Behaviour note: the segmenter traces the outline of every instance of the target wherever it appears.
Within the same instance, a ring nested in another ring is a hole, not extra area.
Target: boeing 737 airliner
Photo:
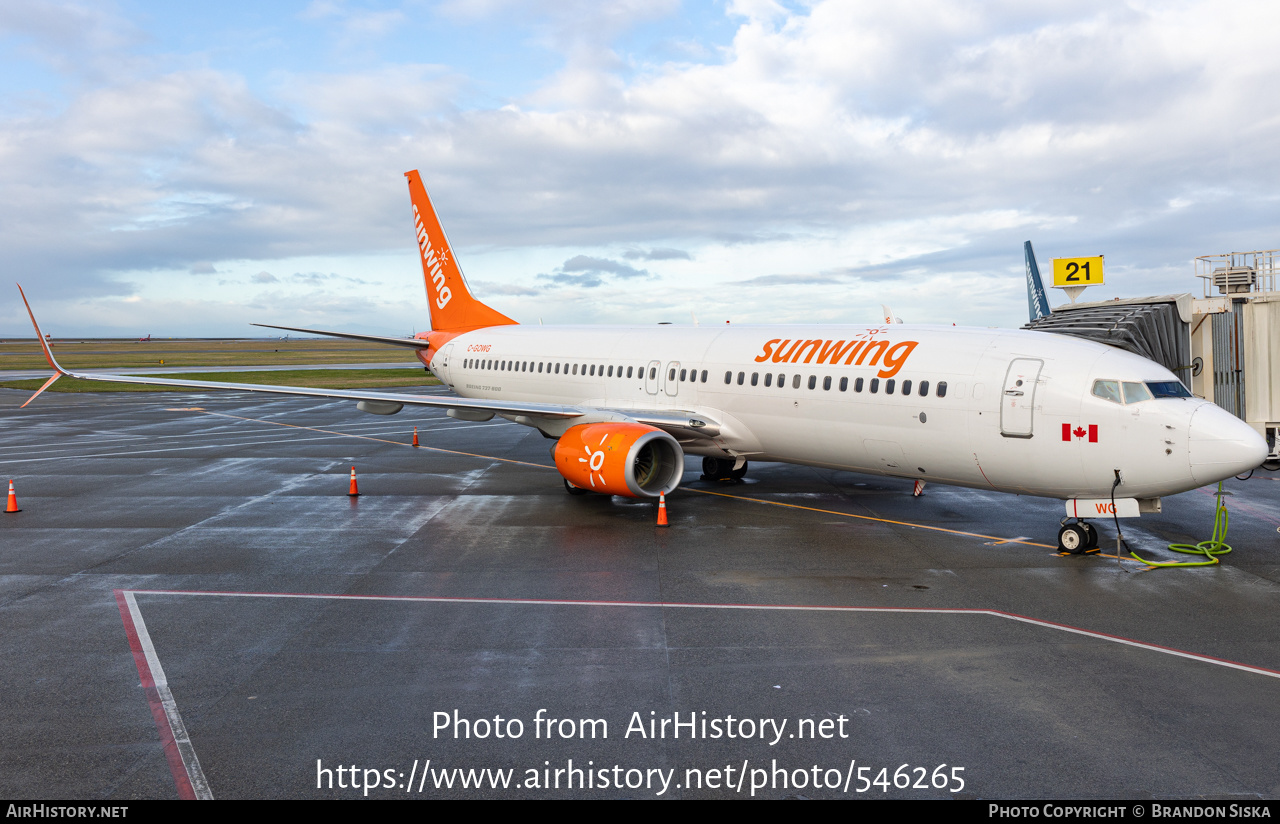
[[[1159,499],[1257,468],[1268,454],[1264,439],[1244,422],[1209,402],[1192,397],[1175,375],[1154,362],[1103,344],[1046,333],[901,324],[864,326],[522,326],[476,299],[468,288],[418,174],[407,173],[432,329],[410,339],[271,327],[414,347],[421,362],[457,394],[451,397],[285,387],[70,372],[59,366],[31,316],[54,375],[30,400],[60,377],[352,399],[366,412],[392,415],[406,406],[436,407],[461,420],[482,421],[498,415],[554,438],[553,457],[567,489],[636,497],[669,493],[681,483],[686,453],[704,457],[704,470],[714,477],[742,477],[750,460],[784,462],[1065,499],[1068,515],[1058,535],[1061,547],[1074,552],[1097,545],[1097,532],[1085,518],[1159,511]]]

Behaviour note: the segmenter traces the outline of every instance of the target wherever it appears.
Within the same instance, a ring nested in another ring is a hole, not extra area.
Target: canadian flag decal
[[[1062,440],[1066,442],[1083,439],[1087,436],[1089,443],[1098,443],[1098,429],[1097,425],[1089,424],[1087,430],[1082,426],[1077,425],[1073,428],[1071,424],[1067,423],[1062,423]]]

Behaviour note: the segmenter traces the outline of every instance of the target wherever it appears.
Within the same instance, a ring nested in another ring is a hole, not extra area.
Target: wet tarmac
[[[1266,472],[1228,483],[1232,553],[1210,569],[1153,570],[1107,557],[1060,557],[1053,551],[1062,503],[932,485],[914,499],[910,481],[756,463],[743,484],[705,483],[689,458],[685,486],[669,498],[670,528],[656,529],[654,503],[565,493],[540,435],[513,423],[460,423],[431,410],[367,416],[345,403],[244,394],[48,395],[19,412],[28,393],[0,389],[0,480],[14,479],[21,512],[0,517],[0,795],[33,799],[454,797],[1274,798],[1280,795],[1280,480]],[[1174,559],[1165,544],[1209,538],[1215,501],[1207,488],[1164,500],[1164,513],[1122,523],[1128,542],[1151,558]],[[1097,521],[1107,553],[1114,553],[1113,525]],[[346,496],[353,465],[361,496]],[[408,446],[416,424],[423,449]]]

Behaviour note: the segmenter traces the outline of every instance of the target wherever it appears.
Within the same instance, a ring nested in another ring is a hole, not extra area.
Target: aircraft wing
[[[365,341],[422,349],[428,348],[430,344],[426,339],[367,335],[359,334],[280,326],[254,323],[250,324],[258,327],[275,329]]]
[[[77,372],[61,367],[41,331],[23,292],[19,287],[38,340],[49,364],[56,372],[23,406],[28,405],[59,378],[64,376],[84,380],[168,386],[196,389],[232,390],[359,401],[396,406],[395,412],[402,406],[417,406],[546,419],[572,419],[600,412],[623,416],[681,435],[700,437],[714,437],[720,431],[717,423],[697,413],[675,410],[635,410],[530,402],[468,399],[453,397],[429,396],[355,390],[326,389],[226,382],[176,379],[159,376],[135,376]]]

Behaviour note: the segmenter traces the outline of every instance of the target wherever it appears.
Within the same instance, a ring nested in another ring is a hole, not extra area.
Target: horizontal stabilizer
[[[422,349],[427,349],[430,345],[426,339],[368,335],[300,328],[254,323],[253,326],[334,337]]]

